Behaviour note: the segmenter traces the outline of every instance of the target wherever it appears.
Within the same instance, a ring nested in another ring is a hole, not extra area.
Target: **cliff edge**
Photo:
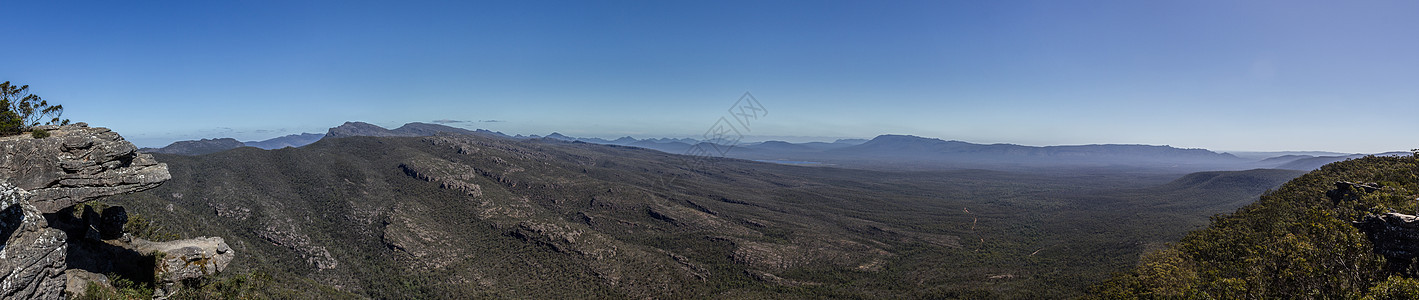
[[[107,128],[88,127],[84,122],[71,125],[36,127],[50,132],[50,137],[37,138],[27,135],[0,137],[0,242],[0,299],[58,299],[82,292],[88,282],[107,283],[104,273],[153,274],[152,278],[132,278],[139,281],[152,280],[157,290],[155,299],[173,294],[176,281],[208,275],[224,269],[234,255],[221,238],[204,238],[158,243],[143,240],[122,233],[121,228],[127,218],[122,207],[110,207],[101,217],[88,208],[77,218],[70,207],[103,197],[146,190],[156,187],[171,178],[166,165],[158,162],[149,154],[138,153],[135,146]],[[189,272],[195,261],[200,272]],[[154,257],[164,257],[174,262],[158,261]],[[138,255],[118,255],[131,252]]]

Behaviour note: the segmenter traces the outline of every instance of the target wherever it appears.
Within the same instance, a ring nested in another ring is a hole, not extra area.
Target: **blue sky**
[[[1414,132],[1419,122],[1419,2],[1411,1],[932,1],[626,1],[372,2],[350,1],[27,1],[5,4],[5,46],[0,49],[0,79],[33,86],[31,91],[66,107],[66,118],[114,129],[141,146],[161,146],[176,140],[223,136],[251,140],[303,132],[318,132],[352,119],[392,127],[411,121],[466,120],[452,125],[522,134],[560,133],[591,137],[693,137],[704,133],[744,91],[752,92],[770,112],[748,134],[781,139],[869,138],[879,134],[907,134],[984,143],[1053,144],[1136,143],[1228,150],[1314,150],[1374,152],[1419,148]]]

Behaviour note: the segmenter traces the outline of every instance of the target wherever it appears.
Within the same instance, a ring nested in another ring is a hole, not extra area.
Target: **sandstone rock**
[[[156,257],[156,289],[154,297],[158,299],[163,299],[176,292],[177,284],[184,280],[203,277],[221,272],[226,268],[234,257],[234,253],[221,237],[201,237],[192,239],[164,242],[153,242],[140,239],[133,239],[129,247],[142,254]]]
[[[170,282],[177,282],[185,279],[196,278],[223,271],[233,258],[234,253],[221,237],[200,237],[191,239],[163,242],[153,242],[135,238],[131,243],[133,249],[146,255],[154,255],[161,258],[157,265],[159,281]]]
[[[79,269],[69,269],[64,272],[67,282],[65,293],[69,295],[84,295],[89,284],[93,283],[105,288],[113,288],[107,276]]]
[[[66,288],[72,294],[81,294],[90,282],[105,284],[108,278],[95,272],[150,271],[158,273],[158,299],[171,294],[174,283],[219,272],[226,268],[235,255],[221,238],[203,238],[166,242],[152,242],[140,239],[128,240],[121,231],[128,215],[122,207],[110,207],[99,213],[87,205],[78,220],[65,208],[101,197],[145,190],[155,187],[171,177],[165,164],[158,163],[149,155],[136,152],[136,148],[116,133],[104,128],[91,128],[82,122],[74,125],[38,127],[50,131],[51,137],[36,139],[28,135],[0,137],[0,210],[0,271],[0,299],[59,299],[65,297]],[[148,270],[139,254],[161,258],[154,270]],[[74,229],[67,233],[51,226]]]
[[[59,126],[48,126],[51,137],[36,139],[28,135],[0,137],[0,178],[6,179],[15,186],[29,191],[33,194],[28,201],[42,213],[53,213],[64,208],[101,197],[145,190],[155,187],[170,178],[166,164],[158,163],[149,155],[136,152],[136,147],[123,139],[120,135],[105,128],[91,128],[82,122],[73,125]]]
[[[65,261],[67,250],[64,232],[47,227],[47,223],[38,210],[25,202],[32,195],[22,189],[0,182],[0,225],[0,238],[5,242],[0,247],[0,299],[57,299],[62,297],[66,282],[64,277]]]

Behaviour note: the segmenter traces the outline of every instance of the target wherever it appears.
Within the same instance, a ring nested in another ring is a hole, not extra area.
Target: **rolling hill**
[[[371,298],[562,297],[672,298],[929,297],[1059,298],[1079,295],[1087,285],[1132,264],[1146,248],[1173,240],[1212,214],[1233,209],[1299,172],[1259,170],[1196,175],[1115,173],[1068,176],[979,170],[892,172],[780,165],[724,158],[679,156],[641,148],[539,139],[518,140],[490,133],[420,137],[330,137],[305,147],[268,150],[245,148],[198,156],[156,155],[168,165],[174,179],[153,190],[104,200],[140,213],[180,236],[224,236],[239,254],[229,269],[270,275],[276,284],[292,290],[334,289]],[[1136,218],[1144,212],[1157,218]]]

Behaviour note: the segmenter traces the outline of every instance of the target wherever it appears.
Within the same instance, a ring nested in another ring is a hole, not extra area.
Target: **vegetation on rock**
[[[1374,243],[1353,224],[1368,215],[1395,212],[1413,214],[1419,207],[1419,160],[1414,157],[1376,157],[1372,156],[1330,164],[1286,183],[1279,189],[1265,194],[1255,203],[1244,207],[1229,215],[1215,216],[1208,228],[1190,233],[1174,245],[1145,256],[1134,270],[1119,274],[1092,288],[1093,298],[1108,299],[1152,298],[1242,299],[1291,298],[1331,299],[1411,299],[1419,294],[1419,281],[1404,276],[1414,272],[1408,263],[1394,264],[1374,251]],[[1398,267],[1385,268],[1387,262]],[[1373,183],[1361,185],[1349,182]]]

